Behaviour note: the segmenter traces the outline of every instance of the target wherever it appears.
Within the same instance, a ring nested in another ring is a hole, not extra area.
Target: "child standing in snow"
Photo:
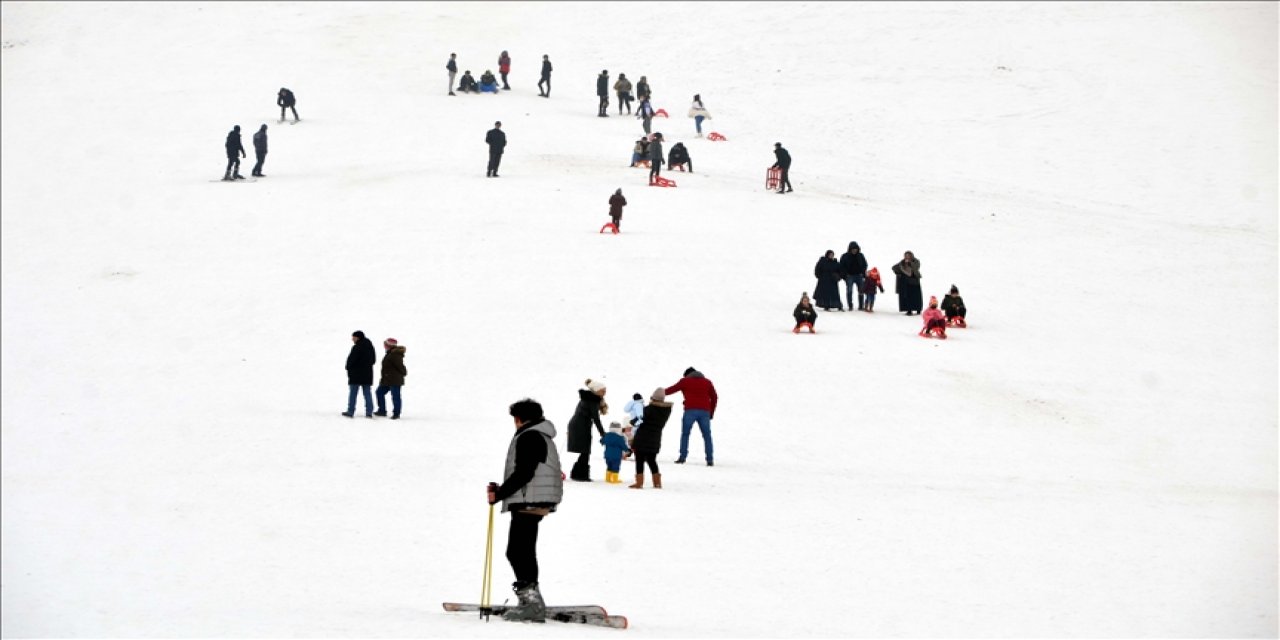
[[[607,468],[606,475],[606,482],[616,484],[621,482],[619,475],[621,462],[624,452],[629,453],[630,449],[622,431],[622,425],[617,422],[611,422],[609,430],[601,440],[604,450],[604,456]]]
[[[884,292],[879,273],[877,269],[873,267],[867,274],[860,286],[861,292],[865,297],[863,310],[867,312],[873,312],[877,289],[882,293]]]

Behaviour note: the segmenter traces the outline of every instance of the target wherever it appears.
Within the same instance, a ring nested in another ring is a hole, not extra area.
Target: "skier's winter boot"
[[[240,180],[246,179],[245,177],[237,173],[235,173],[232,177],[233,179]]]
[[[507,610],[503,615],[503,620],[543,623],[546,617],[546,607],[536,582],[521,587],[519,583],[514,583],[513,588],[520,604]]]
[[[644,473],[637,473],[635,483],[629,486],[629,488],[636,489],[642,489],[644,485]]]
[[[662,477],[660,473],[654,473],[652,477],[652,482],[653,488],[658,489],[662,489]]]
[[[230,169],[229,169],[225,172],[224,176],[223,181],[231,181],[233,180]]]

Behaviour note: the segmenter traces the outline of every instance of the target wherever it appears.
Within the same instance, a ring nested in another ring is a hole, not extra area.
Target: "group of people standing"
[[[392,399],[391,420],[399,419],[402,411],[401,389],[405,383],[407,369],[404,363],[406,347],[399,345],[395,338],[388,338],[383,342],[384,350],[380,378],[376,392],[377,409],[374,408],[370,390],[373,383],[373,368],[377,360],[374,345],[361,330],[352,333],[353,344],[346,360],[346,367],[349,389],[347,408],[341,415],[350,418],[354,417],[358,392],[362,392],[366,418],[387,417],[386,396],[389,392]]]
[[[228,134],[224,143],[227,159],[227,163],[222,181],[230,181],[246,179],[239,172],[240,158],[247,158],[247,154],[241,140],[241,128],[236,124]],[[255,150],[256,162],[250,174],[254,177],[266,177],[262,171],[268,150],[267,124],[262,124],[252,139]],[[295,107],[296,99],[292,91],[282,87],[277,94],[277,104],[281,109],[280,123],[286,122],[286,110],[291,110],[294,118],[294,124],[300,120]]]

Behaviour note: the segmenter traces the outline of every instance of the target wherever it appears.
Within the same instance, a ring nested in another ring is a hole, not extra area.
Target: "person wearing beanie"
[[[510,57],[507,51],[503,50],[498,59],[499,71],[503,84],[502,90],[510,90],[510,87],[508,83],[508,75],[510,71],[511,61]]]
[[[865,278],[860,287],[860,300],[862,303],[862,310],[866,312],[873,312],[874,305],[878,289],[881,294],[884,290],[878,269],[872,268],[867,273]]]
[[[900,312],[905,312],[907,316],[920,314],[922,307],[922,300],[920,262],[911,251],[905,251],[903,259],[894,265],[892,269],[896,277],[895,290],[898,296]]]
[[[354,416],[357,392],[362,390],[363,394],[366,417],[373,418],[373,402],[371,392],[371,388],[373,381],[373,367],[376,362],[376,353],[371,341],[366,338],[364,332],[356,330],[352,335],[353,345],[346,361],[346,366],[349,388],[347,410],[341,414],[350,418]]]
[[[537,544],[540,520],[557,510],[563,496],[563,476],[555,441],[556,427],[544,418],[541,404],[526,398],[513,403],[509,408],[516,430],[508,446],[502,484],[490,482],[486,493],[489,506],[502,501],[502,512],[511,514],[506,554],[516,578],[512,586],[519,603],[503,614],[504,619],[515,621],[545,622],[546,606],[540,591],[540,570],[537,555]]]
[[[863,310],[865,302],[864,296],[861,292],[861,286],[865,278],[867,263],[866,259],[863,255],[857,242],[852,240],[848,246],[846,253],[842,255],[839,261],[840,272],[846,286],[846,299],[849,306],[849,310],[853,310],[853,304],[855,292],[857,293],[857,310]]]
[[[567,425],[567,451],[579,454],[569,476],[571,480],[582,482],[591,482],[589,461],[593,439],[591,432],[593,425],[600,438],[604,438],[605,432],[599,416],[607,414],[608,407],[604,400],[607,389],[604,383],[597,379],[588,379],[584,382],[585,388],[578,390],[579,400],[574,412]]]
[[[493,128],[486,133],[485,141],[489,148],[489,160],[488,164],[487,177],[500,177],[497,172],[507,142],[505,134],[502,130],[502,122],[496,121]]]
[[[949,293],[945,295],[941,304],[941,309],[945,312],[947,324],[962,327],[967,327],[966,310],[963,300],[960,295],[957,287],[953,284],[950,288]]]
[[[373,415],[387,417],[385,398],[389,391],[392,399],[392,410],[391,419],[395,420],[400,418],[402,406],[401,397],[401,388],[405,383],[407,369],[404,364],[405,346],[399,346],[397,340],[393,338],[387,338],[383,344],[385,351],[382,363],[379,385],[376,391],[377,410]]]
[[[245,178],[239,174],[240,158],[247,156],[241,140],[240,125],[235,125],[231,131],[227,135],[225,143],[225,149],[228,160],[224,175],[223,181],[230,181]]]
[[[694,423],[698,425],[704,444],[705,459],[708,466],[714,466],[713,444],[711,432],[711,421],[714,417],[718,401],[718,396],[713,383],[694,367],[688,367],[680,381],[673,385],[664,389],[664,394],[682,393],[684,397],[684,412],[682,420],[680,451],[676,464],[683,464],[687,459],[689,438]]]
[[[620,223],[623,211],[623,207],[627,205],[627,201],[623,195],[621,188],[618,188],[608,201],[610,207],[609,212],[612,223],[617,231],[620,232]]]
[[[937,337],[941,339],[945,339],[946,335],[945,331],[946,323],[942,312],[939,308],[939,303],[936,297],[931,296],[928,307],[922,314],[924,325],[920,333],[922,337]]]
[[[672,409],[671,403],[665,401],[665,388],[659,387],[652,393],[649,404],[644,407],[642,423],[645,428],[636,430],[631,445],[636,463],[636,481],[628,487],[641,490],[644,486],[644,477],[646,465],[651,473],[653,488],[662,489],[662,478],[657,458],[661,448],[662,431],[670,416]]]
[[[789,152],[784,148],[780,142],[776,142],[774,151],[776,160],[774,164],[771,168],[776,168],[780,170],[779,182],[778,183],[779,187],[777,193],[781,194],[793,191],[789,178],[789,169],[791,165],[791,158]]]
[[[599,99],[598,108],[598,117],[609,117],[607,111],[609,103],[609,91],[610,87],[609,80],[609,76],[607,70],[602,70],[597,79],[597,95]]]
[[[600,442],[604,449],[604,456],[606,464],[606,483],[617,484],[621,483],[620,476],[620,466],[625,452],[630,454],[631,450],[623,433],[623,428],[621,423],[615,421],[610,423],[609,431],[601,438]]]
[[[816,333],[814,326],[816,322],[817,314],[806,292],[802,292],[802,296],[799,302],[793,311],[793,316],[796,323],[792,333],[800,333],[801,328],[807,326],[811,333]]]

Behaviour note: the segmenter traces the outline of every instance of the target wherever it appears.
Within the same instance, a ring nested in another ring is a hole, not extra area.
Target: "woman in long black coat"
[[[911,251],[905,251],[903,260],[894,265],[892,269],[896,276],[896,282],[895,291],[898,295],[899,305],[899,311],[904,312],[908,315],[919,315],[923,307],[922,293],[920,282],[921,277],[920,268],[920,263]]]
[[[578,390],[579,402],[567,426],[567,451],[580,454],[570,473],[570,480],[591,482],[589,460],[594,439],[590,429],[594,425],[600,439],[606,435],[599,415],[607,413],[607,406],[604,402],[606,388],[601,382],[587,379],[586,388]]]
[[[817,279],[815,290],[814,299],[817,306],[829,311],[833,308],[843,311],[838,286],[842,276],[840,267],[833,250],[827,250],[823,257],[815,264],[814,275]]]
[[[672,404],[665,401],[665,389],[660,387],[651,394],[650,403],[644,407],[642,420],[635,433],[631,446],[636,462],[636,481],[630,488],[643,488],[645,466],[647,465],[652,475],[654,488],[662,488],[661,474],[656,459],[661,447],[662,431],[672,412]]]

